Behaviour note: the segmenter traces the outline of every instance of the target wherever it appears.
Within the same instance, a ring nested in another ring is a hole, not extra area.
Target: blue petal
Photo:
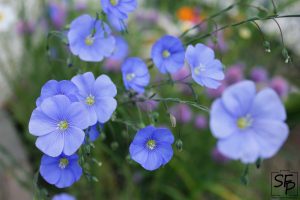
[[[170,130],[166,128],[158,128],[154,130],[153,133],[152,137],[155,141],[159,142],[163,142],[171,144],[174,142],[174,137]]]
[[[173,150],[171,145],[169,144],[171,143],[159,142],[157,148],[156,147],[156,152],[159,152],[163,160],[162,164],[164,165],[170,161],[173,156]]]
[[[100,133],[98,130],[98,123],[94,125],[89,128],[88,134],[89,140],[93,142],[99,137]]]
[[[74,127],[69,127],[68,130],[64,133],[64,142],[63,153],[68,156],[74,154],[79,148],[82,144],[84,140],[85,136],[85,134],[81,129]]]
[[[107,75],[100,75],[96,80],[93,89],[93,94],[95,94],[96,98],[111,97],[115,97],[117,93],[117,90],[115,85]]]
[[[56,130],[57,128],[57,121],[54,120],[49,117],[42,112],[40,108],[38,108],[34,110],[31,116],[29,123],[29,132],[33,135],[37,136],[41,136],[52,132]]]
[[[221,100],[219,99],[217,99],[212,105],[210,116],[210,128],[212,132],[213,135],[217,138],[225,138],[238,131],[236,123],[236,118],[229,113],[228,112],[224,107]]]
[[[145,145],[146,141],[152,137],[154,130],[156,130],[156,128],[152,126],[148,126],[144,128],[139,130],[135,136],[134,139],[132,143],[134,144]]]
[[[92,72],[87,72],[86,73],[78,75],[74,77],[73,77],[71,81],[76,85],[79,90],[80,94],[85,97],[89,96],[91,93],[94,86],[95,78]]]
[[[266,119],[270,119],[284,121],[286,118],[286,113],[283,104],[278,96],[274,90],[270,89],[264,89],[257,94],[254,100],[254,102],[251,111],[251,116],[254,118]]]
[[[146,161],[143,164],[142,162],[142,166],[147,170],[151,170],[149,171],[155,170],[161,166],[164,162],[163,163],[163,159],[157,151],[149,151]]]
[[[68,167],[69,170],[72,171],[75,181],[78,181],[80,178],[82,174],[82,169],[80,165],[79,165],[77,161],[75,162],[71,162],[69,166]]]
[[[220,139],[217,144],[218,150],[224,155],[229,158],[234,159],[239,159],[244,163],[254,163],[259,157],[260,150],[257,142],[255,139],[254,132],[250,129],[249,129],[242,132],[237,132],[224,139]]]
[[[144,163],[145,163],[148,156],[148,151],[145,147],[144,145],[134,144],[132,142],[129,148],[130,155],[132,160],[133,160],[142,165]]]
[[[245,116],[250,110],[254,100],[256,92],[255,84],[251,81],[242,81],[227,88],[224,92],[222,96],[222,100],[223,104],[228,111],[234,116],[239,117]]]
[[[75,181],[74,175],[73,175],[72,171],[67,168],[61,170],[61,176],[59,180],[55,183],[55,186],[59,188],[65,188],[71,186]]]
[[[75,102],[71,104],[65,112],[67,113],[68,117],[67,121],[69,122],[70,126],[73,126],[82,129],[87,129],[90,124],[89,123],[89,114],[87,111],[87,110],[83,104],[78,102]]]
[[[96,100],[95,107],[96,115],[97,113],[98,122],[103,123],[107,122],[108,121],[115,110],[117,106],[117,102],[114,98],[106,97],[104,98],[99,98]]]
[[[284,122],[276,121],[278,120],[260,119],[255,119],[253,124],[252,126],[255,133],[255,138],[260,148],[260,157],[265,158],[269,158],[275,155],[286,140],[288,136],[288,131],[289,133],[288,127]]]
[[[54,120],[58,121],[67,119],[66,118],[66,116],[64,112],[65,109],[68,108],[71,103],[69,99],[66,96],[62,95],[55,95],[57,96],[50,97],[44,100],[41,105],[40,107],[43,113],[45,114]]]
[[[44,153],[50,156],[55,157],[59,156],[62,153],[64,145],[64,136],[61,132],[57,131],[55,131],[53,132],[43,136],[38,137],[36,141],[36,146]]]
[[[47,182],[51,184],[55,184],[60,178],[61,174],[61,171],[58,165],[58,162],[54,164],[43,165],[43,163],[40,167],[40,173],[41,175]]]

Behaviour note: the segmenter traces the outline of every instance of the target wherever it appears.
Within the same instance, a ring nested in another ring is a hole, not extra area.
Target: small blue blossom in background
[[[60,95],[50,97],[43,101],[41,105],[34,110],[31,116],[29,123],[29,132],[33,135],[38,136],[36,142],[36,146],[44,153],[50,156],[54,157],[58,156],[62,153],[67,155],[71,155],[75,153],[84,141],[85,134],[83,130],[89,126],[88,119],[88,114],[86,110],[82,104],[78,102],[71,102],[66,96]]]
[[[76,200],[76,198],[66,193],[62,193],[57,195],[56,195],[51,199],[54,200]]]
[[[96,124],[97,122],[104,123],[108,121],[115,110],[117,106],[117,101],[113,98],[116,96],[117,92],[116,86],[114,84],[108,76],[104,75],[99,76],[96,80],[92,72],[86,72],[86,73],[78,75],[72,78],[72,82],[76,85],[79,91],[77,97],[79,101],[83,103],[85,108],[88,113],[88,120],[90,126]]]
[[[144,168],[147,170],[155,170],[162,166],[166,164],[172,159],[173,153],[172,145],[174,141],[174,137],[170,130],[166,128],[156,128],[152,126],[148,126],[138,131],[129,147],[130,155],[132,159],[140,164]]]
[[[62,193],[62,194],[55,195],[52,199],[53,200],[76,200],[76,198],[66,193]]]
[[[153,45],[151,53],[151,58],[152,58],[155,65],[159,70],[162,74],[169,73],[174,73],[184,66],[185,52],[184,46],[183,45],[181,41],[177,38],[169,35],[166,35],[161,38]]]
[[[89,140],[92,142],[93,142],[99,137],[100,133],[98,127],[99,129],[99,125],[102,129],[103,128],[103,124],[97,123],[96,124],[90,127],[89,128],[88,132],[87,132]]]
[[[127,26],[127,22],[126,21],[128,17],[128,14],[132,12],[136,9],[137,5],[137,1],[135,0],[101,0],[101,4],[103,11],[107,16],[110,25],[118,31],[125,31]]]
[[[283,144],[287,138],[289,130],[285,122],[286,116],[284,107],[280,99],[273,89],[265,89],[256,94],[256,90],[254,82],[248,81],[243,81],[227,88],[221,97],[214,102],[212,106],[210,120],[210,126],[212,133],[218,140],[217,146],[219,151],[224,155],[229,158],[237,160],[238,159],[245,163],[252,163],[261,158],[265,159],[274,156]]]
[[[137,4],[136,0],[101,0],[101,5],[104,13],[113,15],[118,18],[120,19],[124,19],[128,18],[128,14],[132,12],[136,9],[137,5]]]
[[[221,82],[220,81],[224,79],[223,67],[221,62],[219,60],[215,59],[215,55],[213,50],[210,48],[202,44],[197,44],[195,47],[191,45],[189,45],[186,51],[186,60],[189,65],[191,69],[192,75],[192,77],[199,85],[214,89],[218,88],[221,84]]]
[[[71,81],[65,80],[62,81],[50,80],[43,86],[41,90],[41,94],[39,98],[37,99],[36,104],[38,106],[40,106],[44,99],[57,95],[64,95],[66,96],[73,102],[77,101],[77,97],[76,97],[78,90],[77,88]]]
[[[127,90],[132,89],[137,92],[140,93],[144,93],[145,88],[149,83],[150,79],[150,75],[147,66],[144,62],[144,61],[139,58],[128,58],[123,64],[121,68],[122,72],[123,80],[125,87]]]
[[[75,182],[79,180],[82,174],[82,169],[78,163],[78,158],[77,154],[75,154],[70,156],[66,156],[62,154],[63,155],[61,155],[57,157],[51,157],[47,155],[44,155],[41,160],[40,171],[41,176],[49,183],[54,185],[59,188],[65,188],[70,186]]]
[[[69,43],[70,50],[74,55],[79,56],[80,59],[85,61],[96,62],[102,61],[106,57],[111,56],[115,47],[115,40],[111,33],[109,26],[102,21],[94,18],[89,15],[85,14],[80,16],[71,22],[70,29],[67,35]]]

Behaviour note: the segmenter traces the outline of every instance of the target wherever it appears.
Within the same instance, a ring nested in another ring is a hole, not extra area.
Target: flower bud
[[[264,47],[266,52],[270,53],[271,52],[270,43],[269,41],[264,41],[263,44]]]
[[[183,143],[181,139],[178,139],[175,144],[178,151],[182,151],[183,147]]]
[[[174,115],[170,114],[169,113],[171,125],[174,129],[176,126],[176,119]]]

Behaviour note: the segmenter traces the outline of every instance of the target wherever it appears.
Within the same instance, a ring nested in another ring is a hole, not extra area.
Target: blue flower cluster
[[[111,117],[116,108],[117,103],[114,98],[117,93],[116,87],[109,77],[105,75],[101,75],[96,79],[91,72],[74,76],[71,81],[65,80],[60,82],[53,80],[47,82],[42,88],[41,95],[36,101],[37,106],[31,116],[29,124],[29,132],[33,135],[38,137],[36,141],[36,146],[45,154],[42,159],[41,163],[40,172],[46,181],[60,188],[69,186],[79,179],[82,173],[82,168],[77,164],[78,158],[76,152],[87,138],[93,142],[99,135],[97,128],[98,124],[102,124],[108,121]]]
[[[81,146],[90,141],[95,141],[99,135],[98,127],[103,126],[111,117],[117,106],[116,96],[117,90],[115,85],[108,76],[104,75],[95,78],[92,72],[75,75],[71,80],[58,81],[54,80],[48,81],[42,88],[40,96],[36,102],[36,107],[32,113],[29,124],[29,131],[32,135],[37,136],[36,147],[44,153],[41,161],[40,174],[47,182],[59,188],[68,187],[80,179],[83,171],[78,162],[79,157],[76,153]],[[214,136],[219,139],[218,144],[218,150],[227,157],[240,160],[245,163],[255,162],[259,158],[269,158],[277,152],[287,137],[288,133],[288,128],[284,121],[286,117],[284,108],[279,98],[272,89],[261,90],[257,95],[254,83],[246,81],[227,88],[222,97],[213,103],[211,113],[210,127]],[[224,78],[223,65],[215,56],[214,51],[209,47],[199,43],[194,46],[189,45],[186,49],[179,38],[165,34],[152,47],[151,56],[152,62],[162,74],[173,74],[177,72],[187,63],[190,69],[192,79],[199,85],[214,89],[218,88]],[[93,62],[99,62],[106,58],[123,61],[128,56],[128,46],[125,40],[117,36],[113,36],[111,29],[104,21],[86,14],[72,21],[67,35],[70,51],[84,61]],[[147,170],[155,170],[167,164],[173,156],[173,150],[174,136],[168,128],[157,128],[151,125],[138,130],[129,148],[130,157]],[[135,91],[139,95],[143,93],[150,82],[150,74],[147,65],[141,58],[131,57],[125,60],[121,67],[123,82],[126,89]],[[102,9],[106,16],[109,24],[118,31],[126,30],[127,15],[137,7],[136,0],[101,0]]]

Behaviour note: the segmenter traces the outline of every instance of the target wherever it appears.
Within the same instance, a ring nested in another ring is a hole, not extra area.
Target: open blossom
[[[75,197],[72,196],[66,193],[62,193],[62,194],[55,195],[52,199],[53,200],[76,200]]]
[[[115,38],[111,35],[111,31],[107,24],[100,20],[97,20],[86,14],[80,16],[72,21],[67,37],[68,37],[69,45],[71,51],[74,55],[79,56],[80,59],[85,61],[96,62],[102,61],[104,57],[108,57],[112,54],[115,47]]]
[[[104,123],[108,121],[117,107],[117,101],[113,98],[117,95],[117,90],[115,85],[108,76],[104,75],[99,76],[96,80],[92,72],[85,72],[87,73],[77,75],[77,76],[73,77],[71,81],[76,85],[79,91],[77,95],[78,100],[83,103],[84,107],[88,114],[87,118],[90,126],[94,125],[97,122]]]
[[[174,137],[170,130],[165,128],[156,128],[152,126],[148,126],[138,131],[129,147],[130,155],[132,159],[140,164],[144,168],[147,170],[155,170],[164,165],[170,161],[173,155],[172,143],[174,142]]]
[[[218,99],[213,103],[211,111],[210,126],[212,133],[218,139],[217,148],[226,157],[237,160],[238,159],[245,163],[253,163],[259,158],[265,159],[274,156],[278,151],[285,141],[288,135],[288,127],[285,123],[286,115],[284,107],[277,94],[271,89],[264,89],[256,94],[256,90],[254,82],[248,81],[243,81],[227,88],[220,99]]]
[[[159,70],[162,73],[174,73],[184,66],[184,58],[185,50],[183,45],[181,41],[177,38],[169,35],[166,35],[161,38],[153,45],[151,53],[151,57],[155,65]]]
[[[215,59],[214,51],[210,48],[202,44],[197,44],[195,47],[191,45],[188,46],[186,53],[186,60],[188,63],[191,69],[192,75],[192,77],[199,85],[214,89],[218,88],[221,84],[221,82],[224,78],[223,68],[222,64],[219,60]]]
[[[150,80],[150,75],[147,67],[145,63],[139,58],[128,58],[123,64],[121,68],[122,72],[123,80],[125,86],[127,90],[132,89],[137,92],[139,93],[143,93],[145,89],[144,88],[149,84]]]
[[[128,14],[136,9],[137,5],[137,1],[135,0],[101,0],[101,5],[104,12],[105,13],[108,15],[112,15],[119,19],[124,19],[128,18]]]
[[[63,154],[56,157],[51,157],[45,154],[42,158],[40,168],[40,173],[41,175],[44,179],[46,181],[50,184],[52,184],[59,188],[63,188],[70,187],[73,183],[78,181],[80,178],[82,174],[82,169],[78,163],[78,158],[77,154],[76,154],[69,156]]]
[[[41,105],[34,110],[31,116],[29,124],[29,132],[33,135],[38,136],[36,142],[36,146],[44,153],[50,156],[55,157],[63,153],[66,155],[71,155],[75,153],[79,148],[83,142],[85,137],[84,129],[85,129],[89,126],[88,119],[88,114],[82,104],[78,102],[71,102],[66,96],[62,95],[55,95],[57,96],[50,97],[44,100]]]
[[[41,94],[39,98],[37,99],[36,104],[38,106],[47,98],[57,95],[64,95],[66,96],[73,102],[77,101],[77,97],[76,97],[78,90],[76,86],[70,81],[66,80],[58,81],[54,80],[50,80],[43,86],[41,90]]]

